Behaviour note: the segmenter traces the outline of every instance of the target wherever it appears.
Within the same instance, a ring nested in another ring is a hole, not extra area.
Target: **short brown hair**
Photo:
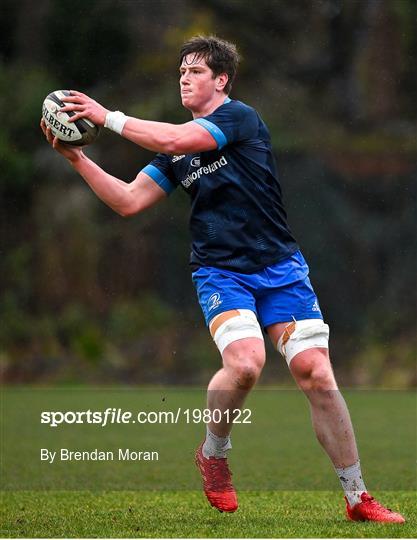
[[[236,46],[232,43],[221,39],[213,35],[207,36],[199,35],[191,38],[183,44],[180,50],[180,66],[187,55],[194,53],[195,56],[193,60],[197,59],[204,58],[208,67],[212,70],[214,77],[224,73],[228,74],[228,81],[223,89],[226,94],[230,93],[237,69],[240,58]]]

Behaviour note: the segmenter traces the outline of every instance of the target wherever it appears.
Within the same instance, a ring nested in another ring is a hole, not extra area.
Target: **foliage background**
[[[53,89],[74,88],[88,93],[109,108],[152,120],[182,122],[190,118],[180,105],[178,93],[177,50],[184,39],[198,32],[213,33],[236,42],[244,58],[231,96],[254,105],[265,119],[272,135],[291,226],[310,264],[313,282],[332,333],[331,352],[340,383],[346,385],[372,385],[403,388],[416,385],[415,301],[416,149],[415,126],[416,9],[414,0],[265,0],[199,1],[71,0],[3,0],[0,9],[0,345],[1,378],[4,382],[178,384],[206,382],[220,362],[205,328],[189,276],[188,198],[180,192],[148,212],[125,221],[99,202],[69,166],[46,145],[38,125],[42,100]],[[103,129],[100,139],[85,152],[111,173],[129,182],[153,155]],[[262,382],[283,384],[290,381],[285,365],[271,349]]]

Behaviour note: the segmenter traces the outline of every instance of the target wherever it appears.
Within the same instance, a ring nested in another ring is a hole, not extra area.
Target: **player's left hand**
[[[62,112],[74,111],[76,114],[68,119],[69,122],[73,122],[81,118],[86,118],[95,124],[100,126],[104,126],[106,115],[109,111],[97,102],[88,96],[78,91],[71,90],[70,93],[72,95],[63,97],[61,100],[67,104],[59,110]]]

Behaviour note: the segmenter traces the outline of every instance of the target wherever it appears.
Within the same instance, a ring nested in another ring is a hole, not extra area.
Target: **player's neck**
[[[212,113],[219,107],[224,103],[228,96],[222,92],[221,94],[217,95],[211,100],[199,109],[197,110],[192,110],[193,119],[200,118],[208,115]]]

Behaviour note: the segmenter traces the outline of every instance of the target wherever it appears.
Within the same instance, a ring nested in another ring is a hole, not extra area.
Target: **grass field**
[[[409,521],[403,525],[383,525],[368,523],[353,523],[345,520],[340,492],[241,492],[240,497],[240,509],[234,514],[222,514],[208,506],[200,492],[120,492],[31,492],[9,493],[5,499],[2,510],[2,536],[17,537],[228,537],[264,538],[289,537],[371,537],[376,538],[393,537],[414,538],[417,530],[417,516],[415,496],[408,492],[380,492],[380,498],[403,512]]]
[[[203,425],[163,426],[132,426],[100,428],[89,426],[66,426],[62,429],[39,425],[40,410],[83,410],[88,407],[122,406],[126,409],[151,408],[163,403],[165,408],[180,406],[201,406],[202,390],[154,389],[68,389],[2,389],[2,494],[1,537],[337,537],[415,537],[417,529],[416,491],[416,421],[415,394],[405,392],[345,392],[356,428],[366,482],[371,492],[387,505],[402,512],[408,518],[405,525],[381,525],[366,523],[352,523],[345,520],[343,497],[329,462],[313,436],[305,400],[299,392],[272,389],[256,391],[247,403],[253,412],[253,424],[235,427],[230,459],[241,507],[234,515],[221,514],[209,506],[199,488],[200,480],[192,461],[193,450],[201,437]],[[79,463],[50,465],[39,462],[39,447],[57,448],[63,445],[78,448],[107,447],[112,444],[158,448],[161,458],[158,464],[130,463]]]

